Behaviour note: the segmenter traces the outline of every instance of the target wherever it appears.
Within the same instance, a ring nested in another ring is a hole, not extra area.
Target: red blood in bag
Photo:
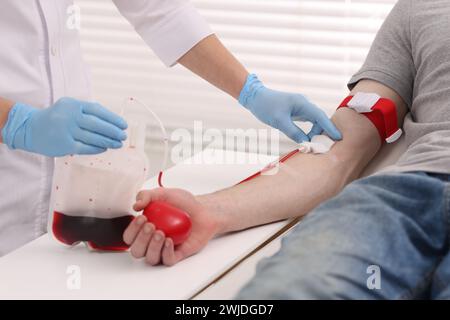
[[[147,218],[148,221],[154,224],[156,229],[164,232],[165,236],[172,239],[175,245],[178,245],[184,242],[190,235],[192,224],[189,215],[185,212],[162,201],[152,201],[145,209],[143,213]]]
[[[75,216],[67,215],[54,211],[52,230],[54,235],[59,241],[68,245],[73,245],[79,242],[87,242],[92,248],[101,250],[116,251],[124,251],[128,249],[128,245],[123,240],[123,233],[133,219],[134,215],[125,215],[117,218],[105,219],[93,217]]]

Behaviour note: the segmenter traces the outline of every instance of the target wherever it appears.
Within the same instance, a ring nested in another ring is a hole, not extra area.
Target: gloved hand
[[[122,141],[126,139],[126,135],[123,130],[127,128],[127,124],[125,120],[96,103],[85,102],[70,98],[62,98],[49,108],[39,109],[20,103],[16,103],[9,112],[8,119],[2,131],[3,142],[12,149],[19,149],[52,157],[62,156],[72,154],[95,154],[103,152],[109,148],[118,148],[122,147]]]
[[[261,121],[281,131],[297,143],[308,141],[314,136],[320,134],[324,131],[334,140],[342,140],[341,134],[324,112],[302,95],[277,91],[266,88],[258,78],[254,74],[250,74],[239,96],[239,103],[250,111]],[[309,121],[314,125],[308,135],[293,123],[293,121]]]

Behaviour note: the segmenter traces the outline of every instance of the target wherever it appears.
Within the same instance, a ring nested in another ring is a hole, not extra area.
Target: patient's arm
[[[133,221],[124,233],[124,241],[131,245],[131,254],[137,258],[144,257],[152,265],[162,262],[167,265],[171,265],[201,250],[214,235],[238,230],[283,219],[304,215],[316,206],[339,192],[347,183],[357,178],[368,163],[380,148],[381,144],[377,130],[367,118],[348,108],[341,108],[334,114],[333,121],[343,134],[343,139],[335,144],[327,154],[298,154],[281,164],[278,173],[274,175],[263,175],[242,184],[214,193],[195,197],[183,190],[162,188],[140,192],[134,207],[136,211],[144,209],[149,202],[156,200],[166,201],[190,214],[192,221],[192,234],[186,242],[175,248],[171,239],[166,239],[161,231],[156,231],[153,225],[146,223],[145,217],[141,216]],[[401,127],[406,111],[405,104],[397,93],[378,82],[362,80],[351,93],[362,92],[377,93],[381,96],[393,100],[397,106],[398,117]]]
[[[362,171],[380,148],[381,144],[377,130],[367,118],[348,108],[342,108],[334,113],[332,119],[343,135],[343,140],[336,143],[327,154],[298,154],[281,165],[277,174],[273,175],[264,175],[237,186],[211,194],[199,197],[200,202],[223,219],[221,232],[226,232],[244,229],[253,226],[291,217],[302,216],[319,204],[336,194],[349,182],[359,177]],[[406,105],[397,93],[376,81],[362,80],[351,93],[362,92],[372,92],[377,93],[381,96],[393,100],[397,105],[399,124],[401,128],[406,111]]]

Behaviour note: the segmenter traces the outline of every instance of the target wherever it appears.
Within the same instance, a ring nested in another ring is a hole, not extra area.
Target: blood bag
[[[71,155],[55,159],[55,164],[50,202],[49,231],[57,241],[67,245],[75,245],[83,241],[90,249],[120,251],[127,250],[128,246],[123,242],[123,233],[136,214],[132,208],[137,194],[141,189],[148,176],[149,168],[149,162],[144,149],[147,124],[143,121],[145,117],[131,119],[123,114],[128,123],[127,138],[121,149],[110,149],[103,153],[95,155]]]

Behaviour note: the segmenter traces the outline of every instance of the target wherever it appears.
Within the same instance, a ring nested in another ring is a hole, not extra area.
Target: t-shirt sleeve
[[[188,0],[113,0],[116,6],[124,17],[132,24],[137,32],[163,62],[167,67],[176,64],[177,60],[203,39],[213,33],[208,25]]]
[[[412,0],[400,0],[394,7],[378,32],[363,66],[349,81],[348,86],[350,90],[361,80],[368,79],[377,81],[389,87],[398,93],[409,107],[412,103],[413,87],[415,75],[415,68],[412,56],[411,34],[410,23]]]

